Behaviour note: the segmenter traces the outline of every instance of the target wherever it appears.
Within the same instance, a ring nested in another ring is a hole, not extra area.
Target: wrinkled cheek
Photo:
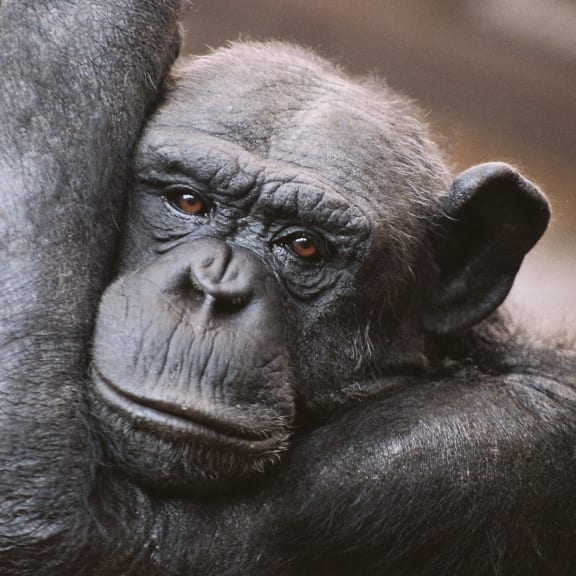
[[[193,403],[198,406],[222,406],[231,411],[238,410],[243,406],[258,404],[276,405],[286,416],[292,413],[293,398],[288,357],[282,330],[263,329],[255,322],[220,324],[215,326],[198,314],[192,313],[180,303],[157,291],[126,287],[121,284],[113,287],[104,295],[98,318],[94,344],[94,366],[103,377],[127,390],[171,403]]]
[[[190,340],[192,334],[189,328],[182,322],[168,301],[145,299],[140,293],[129,298],[124,289],[119,294],[110,289],[103,298],[96,326],[94,345],[94,360],[99,370],[113,381],[137,380],[144,384],[148,376],[161,373],[166,366],[168,355],[182,356],[183,350],[174,350],[170,353],[170,347]]]

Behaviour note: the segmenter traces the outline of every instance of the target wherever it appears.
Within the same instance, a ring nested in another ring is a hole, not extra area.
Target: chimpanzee
[[[2,395],[2,426],[9,432],[0,456],[11,468],[1,485],[0,564],[2,574],[211,575],[407,575],[570,574],[575,562],[576,510],[574,495],[576,402],[573,353],[523,340],[496,309],[505,298],[524,256],[546,229],[549,205],[537,188],[504,163],[477,166],[452,179],[412,104],[375,80],[354,80],[332,65],[300,48],[273,43],[243,44],[194,60],[174,72],[138,146],[117,277],[101,298],[88,379],[71,380],[84,366],[77,354],[85,340],[85,318],[65,317],[60,328],[55,315],[77,284],[97,291],[96,279],[75,278],[89,266],[92,253],[75,249],[73,262],[46,249],[42,280],[58,297],[36,325],[17,308],[7,318],[11,339],[39,343],[31,360],[20,346],[10,366],[17,377],[17,360],[33,367],[48,360],[53,367],[44,389],[22,368],[19,396]],[[72,196],[31,211],[63,223],[92,247],[106,228],[94,206],[105,195],[95,179],[81,204],[96,221],[78,220]],[[13,256],[19,282],[34,281],[41,273],[24,265],[25,249]],[[110,262],[110,251],[93,255],[100,267]],[[74,343],[77,364],[72,371],[68,342]],[[42,312],[47,300],[32,299],[29,306]],[[136,27],[129,26],[119,37],[127,39]],[[85,311],[93,300],[81,293]],[[121,97],[110,89],[109,102]]]
[[[266,515],[268,535],[247,543],[268,557],[260,568],[258,553],[245,562],[231,560],[230,573],[318,574],[547,573],[564,570],[574,556],[559,547],[573,537],[574,519],[561,521],[569,500],[548,489],[560,460],[545,461],[573,430],[573,393],[556,352],[537,352],[517,343],[500,316],[492,314],[507,295],[523,257],[543,233],[549,220],[548,204],[537,188],[504,163],[477,165],[450,181],[442,158],[411,104],[377,81],[357,81],[303,49],[276,43],[238,45],[192,61],[178,70],[139,144],[118,279],[105,291],[97,323],[90,394],[103,438],[107,465],[160,499],[212,498],[215,506],[272,506],[265,495],[283,485],[282,522],[275,507]],[[574,471],[571,463],[556,479],[567,489]],[[484,517],[475,509],[499,505]],[[396,526],[383,530],[393,516]]]
[[[94,358],[95,402],[127,473],[159,487],[205,491],[235,483],[280,461],[291,440],[320,419],[396,386],[414,386],[434,378],[446,352],[433,350],[440,336],[460,335],[493,311],[505,297],[524,255],[545,230],[549,216],[547,202],[537,189],[504,164],[489,164],[473,168],[458,178],[451,192],[441,157],[405,100],[380,86],[355,84],[325,63],[294,47],[271,44],[244,45],[196,60],[182,70],[164,105],[150,122],[136,157],[135,180],[118,280],[105,293],[96,330]]]

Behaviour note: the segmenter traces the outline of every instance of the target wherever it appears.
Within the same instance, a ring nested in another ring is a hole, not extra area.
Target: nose
[[[244,306],[253,299],[259,283],[260,269],[262,265],[244,249],[231,247],[223,242],[213,239],[203,239],[190,244],[189,267],[189,281],[195,298],[208,301],[218,307],[230,307],[239,308]]]

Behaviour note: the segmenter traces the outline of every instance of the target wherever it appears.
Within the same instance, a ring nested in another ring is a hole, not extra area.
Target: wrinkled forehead
[[[238,45],[231,49],[218,51],[210,55],[191,59],[176,68],[176,89],[171,98],[172,104],[194,102],[200,117],[208,110],[222,120],[235,121],[239,113],[242,118],[254,118],[265,119],[274,124],[281,124],[289,118],[292,111],[299,110],[325,95],[342,89],[347,83],[330,64],[298,48],[278,43],[260,45],[256,44]]]
[[[245,147],[264,155],[286,140],[294,136],[318,143],[328,144],[337,137],[338,124],[355,115],[360,104],[365,98],[360,88],[337,74],[336,70],[290,47],[241,47],[194,59],[180,69],[167,105],[160,113],[164,120],[175,125],[186,126],[243,143]]]
[[[262,158],[312,172],[344,192],[357,204],[390,212],[391,206],[380,206],[382,194],[389,195],[393,187],[396,198],[394,207],[402,211],[404,202],[410,203],[415,190],[434,190],[444,175],[443,166],[421,123],[415,118],[410,104],[384,87],[353,81],[327,62],[295,47],[276,44],[269,45],[243,45],[192,60],[177,71],[174,84],[165,102],[150,124],[149,130],[195,134],[202,133],[233,143]]]

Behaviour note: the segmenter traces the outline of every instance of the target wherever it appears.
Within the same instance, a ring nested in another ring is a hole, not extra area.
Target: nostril
[[[240,312],[247,304],[250,298],[242,297],[235,297],[230,299],[226,298],[219,298],[214,300],[213,306],[213,310],[216,315],[230,315]]]
[[[198,302],[202,302],[206,297],[206,292],[198,280],[194,277],[192,273],[189,273],[187,278],[185,282],[183,282],[180,290],[183,297],[190,301]]]

